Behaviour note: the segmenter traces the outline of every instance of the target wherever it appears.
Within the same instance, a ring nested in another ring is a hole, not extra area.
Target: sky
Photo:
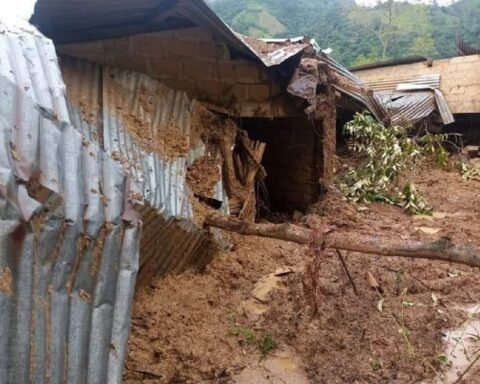
[[[28,20],[32,14],[36,0],[0,0],[0,17],[5,16],[18,16],[24,19]]]

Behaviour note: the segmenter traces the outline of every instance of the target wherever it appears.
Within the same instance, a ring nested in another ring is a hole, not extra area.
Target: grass
[[[233,325],[230,330],[232,334],[241,338],[244,344],[249,346],[256,345],[259,350],[265,357],[268,353],[277,348],[278,344],[272,335],[268,333],[258,335],[253,329],[237,325]]]

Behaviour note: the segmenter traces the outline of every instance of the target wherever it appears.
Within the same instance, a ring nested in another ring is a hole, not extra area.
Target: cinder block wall
[[[273,211],[290,212],[297,210],[304,211],[312,204],[318,202],[320,190],[320,179],[322,172],[322,150],[321,139],[318,134],[307,119],[286,118],[273,120],[265,119],[243,119],[242,128],[247,130],[251,138],[267,143],[265,155],[262,163],[265,167],[268,175],[265,181]]]
[[[243,111],[242,115],[259,113],[257,104],[271,100],[282,93],[286,85],[278,83],[278,77],[269,72],[262,64],[249,60],[232,58],[229,49],[225,44],[219,43],[203,29],[197,27],[178,30],[152,33],[94,42],[63,45],[58,48],[60,54],[76,57],[112,66],[139,71],[160,80],[172,88],[185,91],[192,97],[205,101],[209,101],[227,107],[240,103],[244,109],[250,108],[250,113]]]
[[[425,62],[356,71],[355,70],[354,74],[367,83],[373,81],[386,81],[390,80],[394,81],[425,74],[441,74],[441,91],[444,93],[446,100],[454,114],[473,113],[480,113],[480,55],[472,55],[439,60],[435,60],[430,68]]]

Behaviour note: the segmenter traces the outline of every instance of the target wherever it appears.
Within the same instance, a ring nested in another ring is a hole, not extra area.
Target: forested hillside
[[[315,38],[322,48],[332,48],[334,57],[346,65],[355,65],[411,55],[422,55],[430,57],[447,57],[456,55],[455,38],[456,33],[476,48],[480,43],[480,0],[462,0],[447,7],[440,6],[433,0],[430,5],[395,2],[391,0],[375,7],[361,7],[351,0],[208,0],[216,13],[236,30],[242,33],[260,37],[308,36]]]

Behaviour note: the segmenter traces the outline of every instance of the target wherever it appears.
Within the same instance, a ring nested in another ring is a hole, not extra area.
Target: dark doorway
[[[268,175],[265,180],[265,196],[261,196],[261,187],[259,191],[259,200],[268,199],[267,204],[272,212],[292,212],[296,210],[304,211],[312,204],[319,200],[320,188],[319,181],[322,173],[321,164],[321,133],[317,132],[312,123],[302,116],[295,118],[278,118],[274,119],[252,118],[242,119],[241,128],[247,131],[251,139],[262,141],[267,144],[263,164]]]

